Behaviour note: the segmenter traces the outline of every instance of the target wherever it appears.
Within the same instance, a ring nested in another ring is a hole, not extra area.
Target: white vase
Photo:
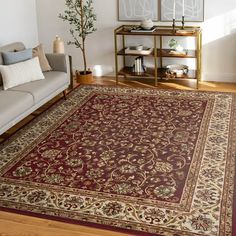
[[[144,29],[148,30],[152,28],[154,25],[153,21],[150,19],[146,19],[142,21],[140,26]]]

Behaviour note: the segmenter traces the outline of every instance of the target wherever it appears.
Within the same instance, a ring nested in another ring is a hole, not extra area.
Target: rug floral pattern
[[[235,131],[235,96],[228,93],[219,93],[138,89],[91,86],[83,86],[72,93],[68,100],[60,102],[15,135],[10,140],[0,147],[0,207],[25,211],[67,219],[90,222],[163,235],[232,235],[232,212],[236,138]]]

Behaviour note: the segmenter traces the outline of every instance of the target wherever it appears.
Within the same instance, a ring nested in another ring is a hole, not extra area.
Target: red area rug
[[[18,212],[76,223],[94,223],[103,227],[117,227],[117,230],[124,229],[135,234],[145,235],[147,233],[161,235],[233,235],[233,216],[236,137],[236,96],[229,93],[219,93],[120,88],[92,86],[82,86],[71,94],[67,101],[61,101],[28,125],[0,147],[0,209]]]

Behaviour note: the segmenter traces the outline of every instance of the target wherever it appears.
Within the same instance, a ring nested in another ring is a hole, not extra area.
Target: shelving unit
[[[196,59],[196,70],[189,70],[188,74],[177,76],[173,79],[167,79],[172,81],[189,80],[196,80],[196,88],[198,89],[199,82],[201,79],[201,72],[202,68],[201,64],[202,54],[202,32],[200,27],[193,27],[189,26],[185,27],[186,31],[178,32],[181,27],[176,27],[175,31],[169,26],[158,26],[154,32],[130,32],[131,29],[137,25],[122,25],[114,30],[115,50],[115,61],[116,83],[119,84],[119,77],[122,76],[126,78],[152,78],[155,82],[155,86],[158,86],[158,81],[162,81],[166,80],[166,70],[163,66],[163,58],[176,58],[177,61],[179,57],[180,58],[192,58]],[[163,48],[163,41],[165,36],[170,36],[175,37],[179,36],[184,37],[194,37],[196,42],[196,50],[188,50],[188,53],[185,55],[180,55],[170,54],[170,49]],[[126,43],[125,36],[132,36],[136,37],[147,36],[153,38],[153,52],[148,55],[140,55],[138,52],[137,54],[125,53]],[[151,68],[147,68],[147,71],[143,73],[136,73],[132,71],[132,67],[128,67],[126,64],[126,56],[138,56],[149,57],[153,58],[154,66]],[[118,56],[123,56],[123,67],[119,70]],[[122,48],[118,50],[118,39],[121,35],[122,43]],[[157,45],[157,40],[159,36],[160,42],[158,47]],[[158,59],[159,61],[160,67],[158,67]],[[188,30],[190,32],[185,32]]]

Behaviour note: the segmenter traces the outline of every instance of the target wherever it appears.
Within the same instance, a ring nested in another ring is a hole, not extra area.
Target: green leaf
[[[96,31],[95,24],[95,23],[97,19],[96,14],[95,16],[93,5],[92,7],[93,1],[91,0],[65,0],[65,3],[66,9],[63,14],[60,13],[58,17],[64,21],[67,21],[72,28],[69,30],[72,37],[72,40],[67,42],[68,45],[73,45],[80,49],[84,54],[85,56],[85,41],[87,36],[95,31]],[[84,58],[84,65],[86,71],[86,58]]]

